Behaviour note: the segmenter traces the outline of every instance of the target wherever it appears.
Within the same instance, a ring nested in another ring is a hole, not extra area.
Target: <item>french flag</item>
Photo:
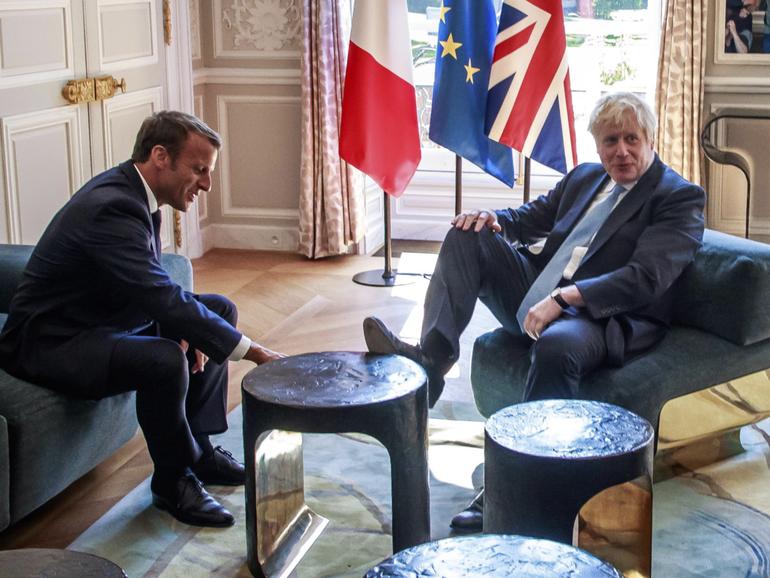
[[[339,151],[343,159],[368,175],[387,193],[397,197],[401,195],[415,172],[421,157],[415,90],[412,78],[412,64],[406,0],[356,0],[354,11],[343,96]]]

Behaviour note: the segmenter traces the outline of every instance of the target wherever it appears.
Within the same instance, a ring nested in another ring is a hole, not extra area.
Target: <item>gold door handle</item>
[[[87,78],[68,81],[62,90],[62,95],[69,104],[78,104],[98,101],[112,98],[115,94],[118,88],[125,94],[126,88],[126,84],[125,79],[118,80],[111,76],[106,76],[97,78]]]
[[[125,79],[121,79],[119,83],[113,76],[105,76],[94,79],[96,96],[96,100],[103,100],[111,98],[114,96],[119,87],[124,94],[126,90],[126,84]]]
[[[96,100],[95,95],[95,86],[92,78],[84,78],[86,79],[69,80],[62,90],[62,95],[68,103],[73,104],[92,102]]]

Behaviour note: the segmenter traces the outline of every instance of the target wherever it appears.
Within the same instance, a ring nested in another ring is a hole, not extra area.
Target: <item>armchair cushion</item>
[[[711,230],[706,230],[703,245],[695,260],[685,272],[679,282],[675,312],[674,323],[696,328],[721,337],[739,345],[748,345],[770,338],[770,246]]]

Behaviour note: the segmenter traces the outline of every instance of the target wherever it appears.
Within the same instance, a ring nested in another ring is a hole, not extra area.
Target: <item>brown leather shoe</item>
[[[419,364],[425,369],[428,379],[428,389],[429,407],[433,407],[438,400],[444,388],[445,382],[443,374],[435,369],[432,362],[423,353],[420,345],[412,345],[402,340],[387,328],[383,321],[375,317],[366,317],[363,322],[363,331],[368,350],[372,353],[401,355]]]
[[[200,481],[191,473],[186,473],[178,479],[173,490],[170,495],[162,495],[154,491],[152,495],[153,504],[158,508],[168,512],[179,521],[191,525],[207,527],[231,527],[234,523],[234,516],[226,509],[204,489]]]
[[[363,331],[368,350],[373,353],[382,354],[395,354],[404,356],[419,364],[423,365],[423,357],[421,349],[419,345],[413,345],[403,341],[399,337],[389,330],[382,320],[375,317],[366,317],[363,322]]]
[[[466,533],[481,532],[483,528],[483,487],[476,496],[466,508],[454,516],[450,523],[451,528],[457,532]]]
[[[220,446],[216,446],[211,455],[200,460],[191,468],[196,477],[205,484],[210,485],[220,485],[237,486],[245,484],[245,469],[244,465],[235,459],[231,453]]]

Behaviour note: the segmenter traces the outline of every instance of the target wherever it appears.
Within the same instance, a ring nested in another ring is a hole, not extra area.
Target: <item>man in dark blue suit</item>
[[[588,122],[602,164],[582,163],[562,179],[549,193],[515,209],[474,211],[456,216],[443,244],[427,291],[420,343],[415,346],[401,341],[376,317],[364,320],[364,333],[370,352],[402,354],[421,363],[428,373],[430,406],[436,402],[443,388],[443,377],[459,356],[459,336],[469,323],[477,298],[485,303],[508,332],[530,336],[532,361],[523,401],[552,398],[579,398],[581,378],[603,364],[623,365],[624,361],[649,349],[664,337],[671,318],[674,283],[700,247],[704,225],[705,192],[662,163],[653,150],[656,118],[647,104],[631,93],[620,93],[601,98]],[[481,529],[481,497],[453,519],[453,528]]]
[[[8,318],[0,338],[0,364],[11,374],[69,395],[97,399],[135,389],[137,414],[155,468],[151,484],[154,504],[183,522],[195,525],[221,527],[233,525],[234,517],[205,490],[202,484],[242,485],[245,480],[244,468],[224,448],[211,446],[209,435],[226,431],[228,360],[246,359],[261,364],[282,356],[255,343],[235,329],[237,313],[234,303],[219,295],[197,295],[185,291],[171,280],[160,262],[160,207],[167,204],[177,210],[187,211],[201,189],[208,192],[221,141],[218,134],[194,116],[165,110],[146,118],[139,131],[131,159],[93,178],[76,193],[54,217],[35,248],[11,304]]]

